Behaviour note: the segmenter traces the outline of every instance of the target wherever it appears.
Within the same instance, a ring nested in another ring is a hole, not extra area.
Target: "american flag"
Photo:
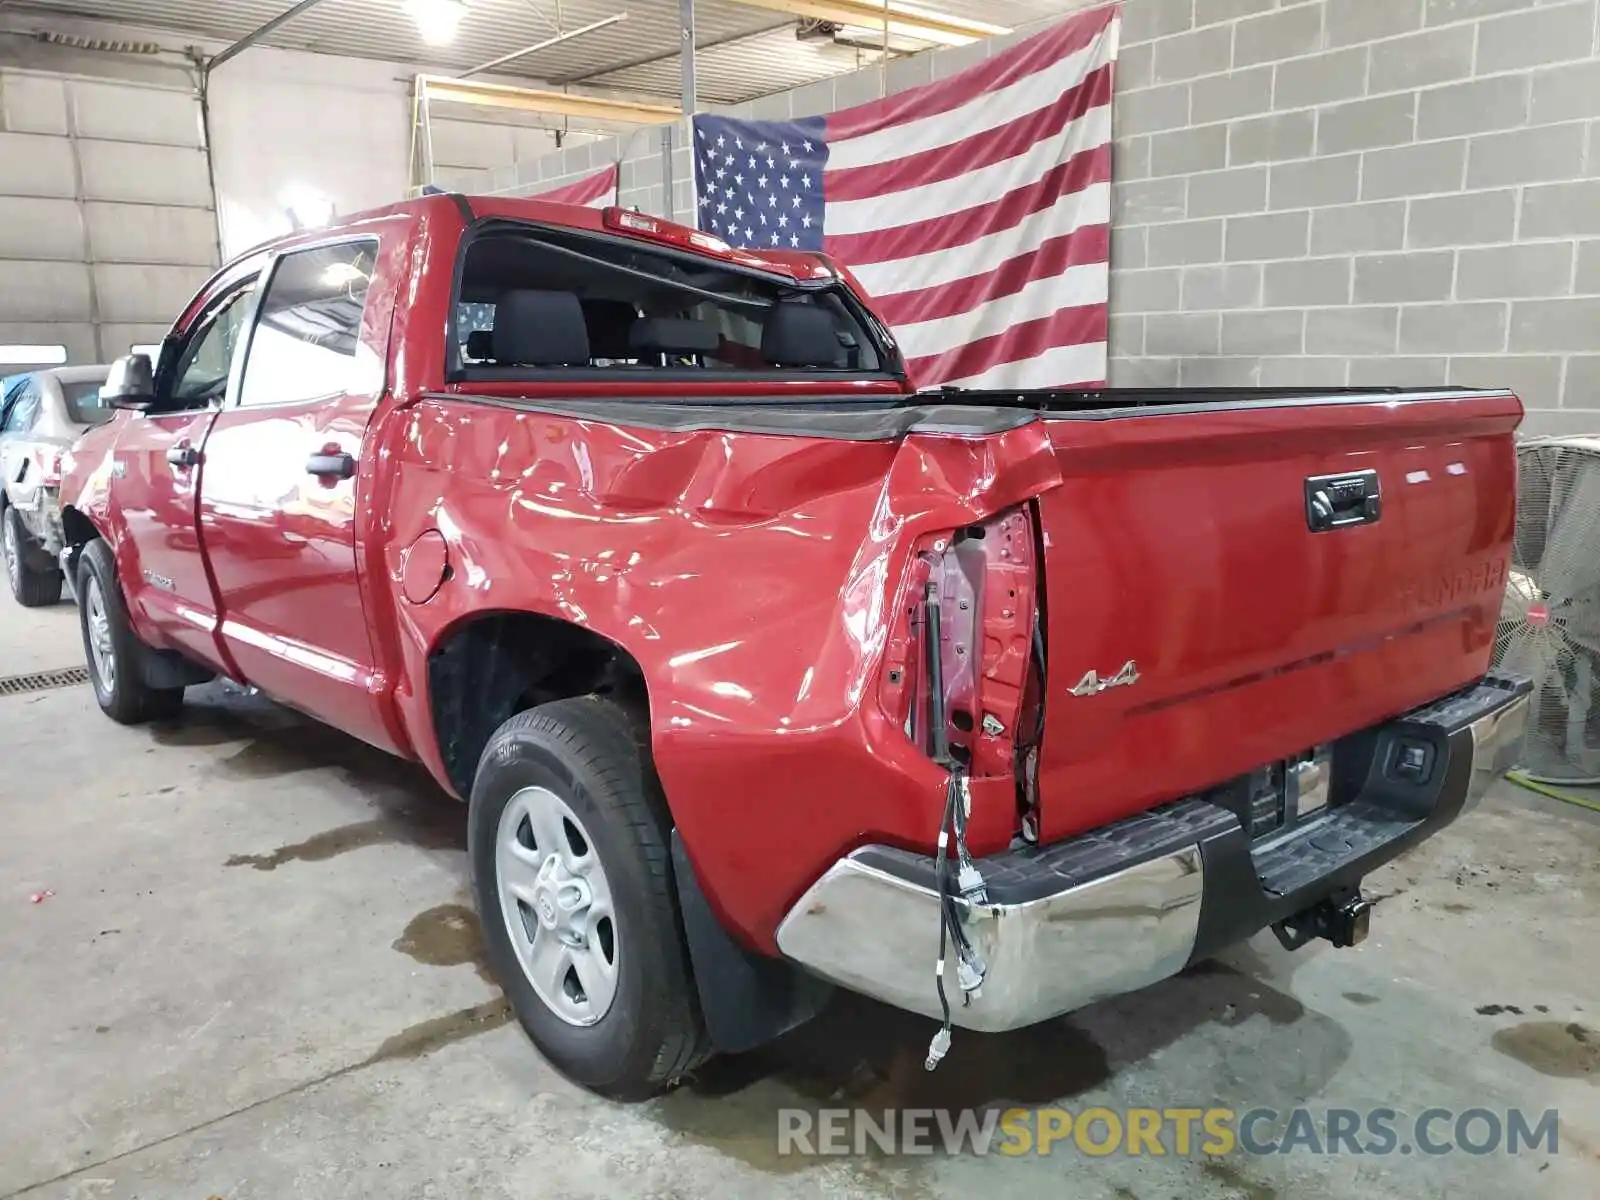
[[[850,268],[894,329],[917,384],[1004,388],[1099,384],[1105,380],[1107,358],[1112,91],[1121,11],[1116,5],[1084,12],[950,78],[827,116],[760,122],[707,115],[694,117],[698,225],[746,249],[824,250]]]
[[[615,204],[618,167],[614,164],[593,174],[547,192],[533,194],[530,198],[574,204],[595,208],[603,208]]]

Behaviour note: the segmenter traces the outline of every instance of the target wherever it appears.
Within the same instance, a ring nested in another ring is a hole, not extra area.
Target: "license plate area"
[[[1234,783],[1215,790],[1208,798],[1233,810],[1256,841],[1274,837],[1319,817],[1326,811],[1331,801],[1333,764],[1332,745],[1323,745],[1293,758],[1262,767]]]
[[[1332,773],[1332,747],[1326,745],[1317,748],[1307,755],[1286,765],[1288,811],[1292,811],[1296,823],[1316,815],[1326,808],[1329,802]]]

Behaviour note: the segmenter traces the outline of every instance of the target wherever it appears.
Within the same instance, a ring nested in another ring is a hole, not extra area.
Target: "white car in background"
[[[58,603],[64,582],[57,560],[62,544],[59,498],[63,456],[85,430],[109,419],[115,412],[99,399],[109,369],[105,365],[45,369],[0,379],[0,525],[0,546],[11,591],[19,603],[30,608]]]

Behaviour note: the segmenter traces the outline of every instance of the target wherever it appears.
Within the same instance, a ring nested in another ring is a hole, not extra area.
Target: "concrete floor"
[[[214,687],[198,690],[182,722],[132,731],[105,721],[84,686],[0,700],[0,1196],[279,1199],[284,1197],[769,1196],[1199,1197],[1590,1196],[1600,1194],[1600,819],[1503,786],[1478,813],[1369,881],[1380,903],[1368,945],[1342,953],[1320,945],[1289,956],[1267,936],[1230,954],[1226,961],[1038,1029],[994,1038],[962,1033],[936,1075],[919,1069],[930,1025],[864,1002],[841,1002],[831,1018],[758,1055],[713,1064],[688,1086],[656,1103],[625,1108],[596,1101],[553,1074],[527,1042],[480,969],[475,926],[464,905],[464,812],[417,771],[264,703]],[[1023,1104],[1273,1107],[1560,1109],[1561,1153],[1503,1157],[1084,1157],[791,1159],[776,1156],[777,1109],[854,1101],[870,1107]],[[82,662],[73,608],[26,613],[0,597],[0,676]]]

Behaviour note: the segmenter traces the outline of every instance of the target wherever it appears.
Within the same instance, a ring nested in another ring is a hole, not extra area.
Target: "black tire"
[[[40,570],[30,565],[28,552],[32,539],[23,524],[19,512],[13,507],[7,506],[4,513],[3,552],[7,576],[13,596],[19,604],[25,607],[46,607],[60,603],[63,586],[63,577],[58,569]]]
[[[97,539],[86,546],[79,558],[77,589],[80,624],[91,683],[101,710],[120,724],[135,724],[175,715],[181,708],[185,689],[155,689],[146,684],[141,669],[146,649],[129,622],[123,596],[117,580],[112,553],[106,542]],[[106,621],[110,672],[103,672],[95,650],[91,625],[102,615]]]
[[[609,700],[589,695],[550,703],[513,716],[492,735],[482,755],[470,799],[469,851],[475,895],[490,962],[524,1030],[547,1059],[567,1077],[610,1100],[638,1101],[663,1093],[710,1053],[693,983],[671,867],[668,813],[644,747],[625,711]],[[500,900],[496,842],[505,806],[520,790],[543,787],[558,795],[582,824],[609,883],[618,945],[616,991],[609,1009],[592,1025],[570,1024],[542,1000],[521,966]]]

